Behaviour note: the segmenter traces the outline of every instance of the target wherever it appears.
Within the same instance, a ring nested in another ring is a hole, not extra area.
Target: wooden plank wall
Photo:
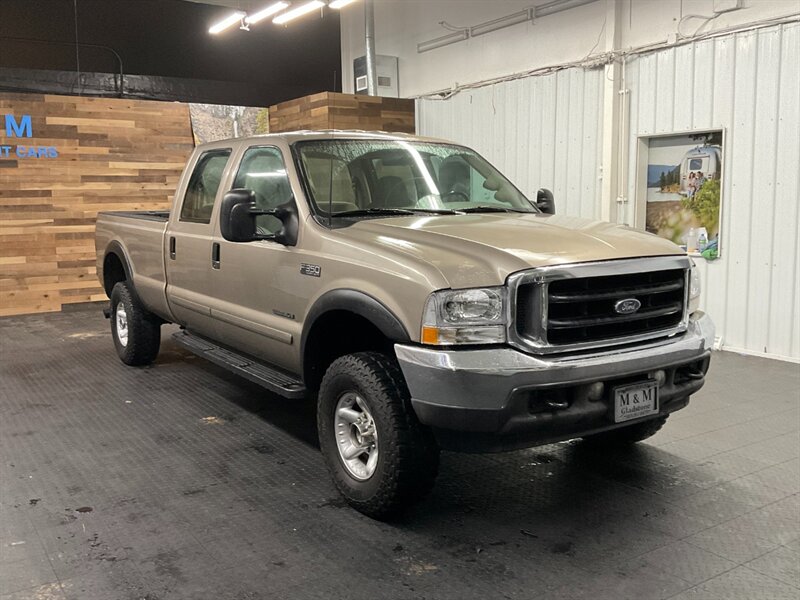
[[[279,132],[310,129],[354,129],[411,133],[415,133],[415,102],[411,99],[390,98],[324,92],[271,106],[269,110],[270,132]]]
[[[131,100],[48,95],[0,93],[0,316],[61,310],[65,304],[104,300],[106,296],[96,280],[94,245],[94,223],[98,210],[156,210],[168,208],[185,161],[193,148],[188,104]],[[303,129],[360,129],[414,133],[415,121],[413,100],[325,92],[275,105],[270,110],[270,130],[276,132]],[[24,115],[31,115],[32,138],[13,137],[5,129],[5,114],[12,114],[18,123]],[[16,153],[17,146],[55,148],[58,157],[21,158]]]
[[[11,146],[9,156],[0,155],[0,316],[60,310],[63,305],[105,299],[105,294],[95,279],[94,224],[98,210],[168,209],[185,161],[194,147],[187,104],[118,99],[0,93],[0,146]],[[23,115],[31,115],[32,138],[10,137],[5,128],[5,114],[11,113],[19,121]],[[19,158],[15,151],[17,146],[54,147],[59,154],[56,158]]]

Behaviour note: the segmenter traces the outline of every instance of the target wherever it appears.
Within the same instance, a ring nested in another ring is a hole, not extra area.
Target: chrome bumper
[[[509,348],[497,348],[472,350],[454,349],[442,350],[399,344],[395,346],[396,355],[406,380],[416,413],[422,422],[433,427],[465,431],[502,432],[508,429],[509,421],[524,419],[518,406],[512,406],[520,391],[572,387],[577,388],[598,381],[607,382],[663,369],[673,368],[707,359],[713,345],[715,330],[711,318],[698,311],[689,319],[687,332],[674,337],[628,348],[615,348],[607,351],[555,356],[534,356]],[[686,398],[704,384],[701,377],[691,385],[670,387],[671,381],[661,392],[662,406],[666,407],[672,399]],[[597,405],[591,408],[577,398],[572,409],[583,417],[606,412],[606,407]]]

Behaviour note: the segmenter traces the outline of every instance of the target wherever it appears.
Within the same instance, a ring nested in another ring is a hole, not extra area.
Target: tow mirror
[[[271,240],[286,246],[296,246],[298,230],[298,218],[297,209],[293,199],[281,205],[271,209],[259,209],[256,204],[255,192],[247,189],[233,189],[226,193],[222,200],[220,211],[220,230],[223,238],[232,242],[249,242],[259,240]],[[282,225],[281,229],[273,234],[262,234],[257,231],[256,218],[262,215],[270,215],[281,221]]]
[[[536,205],[543,213],[552,215],[555,214],[555,205],[553,192],[546,188],[540,188],[537,193],[537,198]]]

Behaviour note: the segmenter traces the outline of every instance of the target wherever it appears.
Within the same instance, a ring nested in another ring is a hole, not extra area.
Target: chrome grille
[[[553,352],[625,344],[674,334],[686,329],[689,261],[685,256],[675,256],[614,261],[542,268],[512,276],[509,281],[514,301],[509,338],[512,344],[541,352]],[[639,305],[635,310],[624,311],[632,305]]]
[[[548,283],[547,341],[552,344],[571,344],[632,335],[671,327],[679,324],[683,316],[685,273],[680,269],[632,274],[559,280]],[[615,304],[628,299],[640,302],[640,308],[635,312],[623,315],[615,311]]]

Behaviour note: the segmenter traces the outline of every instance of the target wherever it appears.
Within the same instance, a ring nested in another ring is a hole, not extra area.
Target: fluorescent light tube
[[[312,0],[312,1],[302,5],[294,9],[284,13],[273,19],[273,23],[278,24],[283,24],[314,11],[325,6],[324,2],[317,0]]]
[[[245,19],[246,24],[256,24],[264,19],[273,15],[288,7],[290,3],[281,1],[273,4],[251,15],[248,15]]]
[[[217,34],[237,23],[245,16],[245,13],[241,11],[236,11],[224,19],[215,24],[208,30],[210,34]]]
[[[329,8],[336,9],[340,9],[345,6],[355,1],[356,0],[333,0],[328,4]]]
[[[532,15],[530,10],[525,10],[474,26],[470,28],[470,35],[474,37],[495,31],[513,25],[526,22],[531,20]]]
[[[537,6],[532,9],[536,18],[546,16],[588,4],[595,0],[554,0]]]
[[[425,42],[419,43],[417,47],[418,53],[422,53],[464,40],[469,39],[469,30],[463,30],[448,34]]]

